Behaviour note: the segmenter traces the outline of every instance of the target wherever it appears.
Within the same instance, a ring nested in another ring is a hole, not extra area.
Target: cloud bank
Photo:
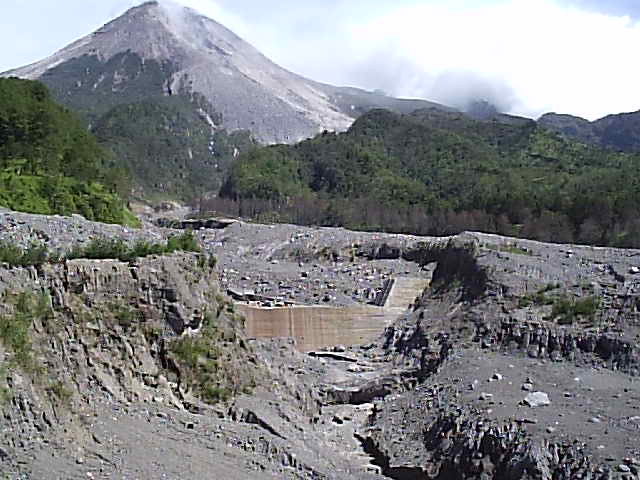
[[[463,108],[470,100],[485,99],[504,111],[535,117],[549,111],[565,112],[593,119],[612,113],[640,109],[640,62],[636,62],[636,46],[640,44],[640,24],[633,15],[640,14],[640,7],[624,0],[604,4],[590,0],[421,1],[401,0],[391,2],[330,0],[322,5],[310,6],[305,2],[274,0],[268,10],[251,0],[180,0],[185,4],[220,21],[255,45],[278,63],[296,72],[327,82],[382,90],[397,96],[427,98]]]

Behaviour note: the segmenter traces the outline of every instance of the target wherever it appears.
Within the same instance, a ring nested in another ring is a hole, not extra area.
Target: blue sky
[[[640,63],[636,60],[640,37],[640,0],[595,1],[589,0],[320,0],[179,0],[226,25],[284,67],[315,79],[332,83],[382,89],[397,96],[421,97],[461,106],[470,98],[485,98],[498,104],[506,111],[535,117],[547,111],[570,113],[594,119],[607,114],[640,109]],[[0,57],[0,71],[36,61],[95,29],[141,1],[123,0],[1,0],[0,37],[3,47]]]

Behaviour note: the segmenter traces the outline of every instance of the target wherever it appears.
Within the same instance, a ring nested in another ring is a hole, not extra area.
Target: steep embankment
[[[116,260],[75,260],[24,268],[0,267],[0,294],[3,300],[0,309],[0,353],[2,360],[2,468],[4,472],[20,471],[25,464],[36,469],[45,467],[36,460],[52,438],[63,444],[70,441],[82,445],[92,444],[93,428],[84,420],[104,409],[133,403],[171,406],[180,410],[198,411],[254,387],[259,376],[254,355],[242,338],[242,324],[216,289],[216,273],[200,254],[177,253],[172,255],[147,257],[126,263]]]
[[[639,288],[636,251],[553,245],[482,234],[464,234],[440,245],[404,247],[386,243],[369,250],[372,255],[395,256],[409,255],[421,261],[437,261],[433,287],[425,292],[416,308],[387,329],[381,341],[365,353],[348,352],[361,367],[377,362],[376,373],[346,377],[339,383],[326,386],[327,399],[334,404],[375,403],[367,425],[359,435],[363,446],[386,476],[396,479],[541,479],[610,478],[618,472],[637,479],[640,463],[637,450],[640,390],[636,381],[640,360],[637,349]]]

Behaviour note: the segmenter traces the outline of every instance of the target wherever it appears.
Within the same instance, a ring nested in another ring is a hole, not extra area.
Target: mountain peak
[[[372,108],[383,107],[402,112],[433,106],[430,102],[407,100],[403,101],[353,88],[343,88],[322,84],[292,73],[274,63],[245,41],[224,26],[194,10],[167,0],[147,2],[132,8],[93,33],[82,38],[45,59],[3,74],[32,79],[41,79],[57,93],[59,100],[72,107],[87,109],[87,104],[116,105],[151,96],[149,85],[154,85],[153,95],[185,95],[202,99],[222,117],[223,127],[229,130],[249,130],[261,143],[294,142],[314,135],[324,130],[345,131],[357,116]],[[137,93],[125,98],[119,92],[128,91]]]

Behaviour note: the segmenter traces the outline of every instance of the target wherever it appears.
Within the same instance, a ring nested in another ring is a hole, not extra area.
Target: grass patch
[[[559,325],[570,325],[580,319],[588,319],[593,320],[600,307],[600,299],[596,297],[592,296],[580,299],[569,298],[565,296],[555,300],[550,317],[551,320],[555,320]]]
[[[186,251],[200,253],[202,250],[192,232],[188,232],[170,237],[165,244],[159,243],[153,243],[141,240],[130,246],[121,239],[98,238],[93,240],[86,246],[75,246],[66,258],[70,259],[116,259],[127,262],[135,259],[153,255],[164,255],[180,251]]]
[[[488,244],[484,247],[490,250],[497,251],[514,254],[531,256],[532,252],[524,248],[519,247],[517,243],[510,243],[512,244],[504,245]]]
[[[48,295],[44,294],[38,295],[31,293],[24,292],[17,295],[13,300],[15,305],[14,314],[10,316],[0,316],[0,340],[6,348],[12,352],[12,357],[8,366],[14,366],[35,377],[39,376],[42,372],[42,368],[37,362],[35,358],[32,344],[29,336],[29,332],[32,326],[34,318],[48,318],[51,314]]]
[[[519,247],[518,245],[514,243],[515,244],[510,244],[506,246],[501,246],[500,251],[513,254],[522,255],[526,255],[531,256],[532,254],[530,251],[524,248]]]
[[[48,252],[46,246],[33,243],[25,250],[24,250],[17,246],[4,241],[0,243],[0,263],[6,263],[13,267],[25,267],[41,265],[48,262],[50,259],[53,260],[57,258]]]

